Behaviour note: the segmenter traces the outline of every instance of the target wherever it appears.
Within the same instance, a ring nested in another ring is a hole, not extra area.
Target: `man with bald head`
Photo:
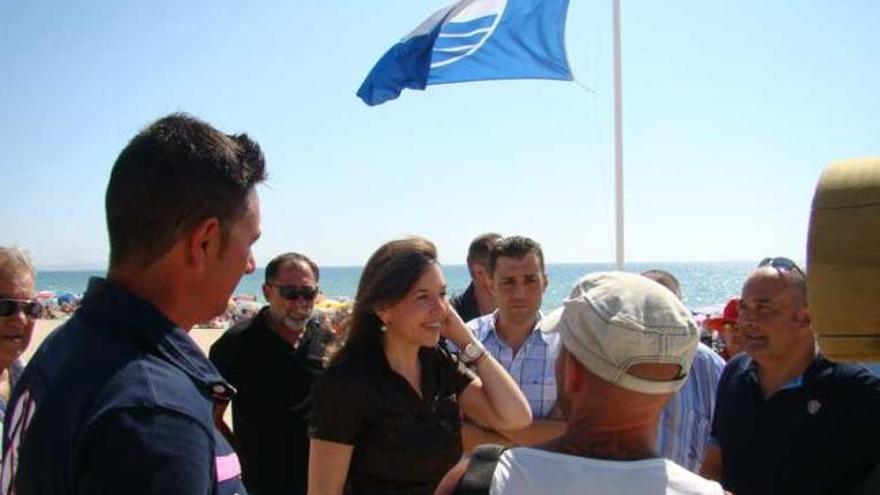
[[[540,330],[557,334],[561,343],[555,367],[559,404],[565,415],[565,429],[559,436],[535,447],[520,447],[504,450],[491,446],[479,446],[472,456],[456,465],[439,484],[434,495],[489,493],[493,495],[553,494],[557,495],[628,494],[722,495],[722,487],[662,457],[656,449],[657,425],[661,412],[670,398],[687,380],[699,339],[699,332],[688,311],[671,291],[639,275],[619,272],[588,274],[576,283],[564,305],[541,320]]]
[[[788,258],[767,258],[749,275],[742,289],[738,323],[745,351],[729,362],[721,378],[712,430],[712,443],[703,466],[704,475],[720,480],[725,488],[738,495],[782,493],[817,494],[851,493],[864,479],[880,458],[880,381],[861,366],[831,362],[822,356],[811,328],[805,273]]]

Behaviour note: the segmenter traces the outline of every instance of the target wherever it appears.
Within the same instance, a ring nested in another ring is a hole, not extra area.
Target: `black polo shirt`
[[[723,468],[722,485],[736,495],[774,494],[825,495],[847,494],[859,484],[880,460],[880,381],[862,366],[830,362],[820,355],[813,361],[799,381],[778,391],[765,400],[759,386],[756,363],[744,353],[732,359],[726,367],[719,382],[712,437],[721,447]]]
[[[267,326],[268,308],[264,308],[256,316],[229,329],[210,349],[210,358],[222,375],[238,390],[232,402],[234,438],[242,466],[244,481],[248,489],[260,495],[306,493],[308,457],[307,416],[310,410],[311,389],[315,378],[321,371],[328,345],[335,341],[335,335],[314,320],[310,319],[296,349]]]
[[[92,278],[79,310],[43,342],[14,388],[4,426],[4,451],[0,491],[27,494],[117,493],[122,494],[244,494],[237,457],[213,424],[214,400],[228,400],[231,390],[191,338],[149,303],[100,278]]]
[[[450,303],[465,323],[482,315],[479,310],[479,308],[474,291],[474,286],[472,281],[463,293],[454,297],[450,301]]]
[[[403,377],[391,369],[382,348],[372,352],[354,355],[331,366],[316,385],[310,434],[312,438],[354,446],[347,479],[348,494],[399,495],[431,494],[442,477],[461,458],[462,446],[460,433],[461,425],[458,396],[474,378],[472,372],[438,348],[422,348],[419,357],[422,367],[422,398]]]

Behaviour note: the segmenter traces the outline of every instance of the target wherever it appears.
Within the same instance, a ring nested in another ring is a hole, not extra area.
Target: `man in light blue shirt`
[[[699,343],[693,362],[686,381],[682,388],[672,396],[663,411],[658,424],[657,453],[698,474],[708,446],[718,383],[725,364],[724,360],[706,345]],[[641,274],[668,288],[681,300],[680,284],[673,275],[662,270],[650,270]]]
[[[706,345],[699,343],[691,369],[684,385],[670,400],[662,412],[658,427],[657,446],[658,453],[695,473],[699,473],[701,465],[708,447],[718,383],[725,364],[724,360]]]
[[[491,281],[491,292],[499,309],[494,312],[470,321],[468,325],[489,353],[510,373],[529,401],[535,419],[547,418],[554,408],[557,395],[554,365],[558,352],[558,333],[542,332],[537,326],[541,318],[540,308],[547,282],[541,245],[531,239],[520,236],[512,236],[497,241],[490,251],[487,268]]]

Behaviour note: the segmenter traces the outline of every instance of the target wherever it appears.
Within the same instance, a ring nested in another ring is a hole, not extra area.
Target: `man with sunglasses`
[[[35,276],[31,261],[21,249],[14,247],[0,247],[0,424],[4,420],[7,403],[13,387],[23,369],[19,357],[29,344],[36,319],[42,315],[42,307],[34,298]]]
[[[721,378],[712,430],[712,443],[703,466],[704,475],[721,481],[726,489],[738,495],[793,493],[804,494],[850,494],[880,460],[880,381],[862,366],[830,362],[819,352],[811,326],[807,297],[807,275],[788,258],[767,258],[749,275],[742,289],[738,320],[744,351],[730,360]]]
[[[309,439],[306,434],[307,416],[310,412],[310,394],[313,381],[322,369],[329,348],[336,340],[333,333],[319,324],[312,314],[317,295],[320,272],[316,263],[304,255],[297,253],[285,253],[271,260],[266,267],[263,294],[268,303],[254,318],[240,323],[226,332],[210,349],[210,358],[221,373],[238,391],[232,400],[233,430],[229,430],[223,418],[227,403],[218,404],[215,410],[215,422],[235,445],[241,461],[244,481],[250,493],[259,495],[306,494]]]

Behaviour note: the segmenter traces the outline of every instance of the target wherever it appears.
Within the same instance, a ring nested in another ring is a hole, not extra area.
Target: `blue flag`
[[[494,79],[545,79],[572,80],[564,45],[564,29],[568,0],[461,0],[436,12],[385,54],[372,69],[356,94],[368,105],[377,105],[398,97],[404,88],[424,90],[427,85]]]

